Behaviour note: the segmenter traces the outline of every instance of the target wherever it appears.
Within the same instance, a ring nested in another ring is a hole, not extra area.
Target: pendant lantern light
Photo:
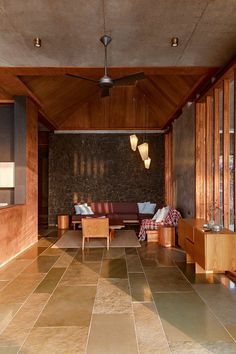
[[[132,134],[134,135],[130,135],[130,139],[131,149],[134,151],[136,151],[138,142],[138,138],[137,138],[136,134]]]
[[[143,161],[147,159],[148,159],[148,147],[149,149],[148,143],[145,142],[138,146],[139,152]]]
[[[144,160],[144,165],[146,169],[149,169],[150,167],[151,162],[151,158],[148,157],[148,158]]]

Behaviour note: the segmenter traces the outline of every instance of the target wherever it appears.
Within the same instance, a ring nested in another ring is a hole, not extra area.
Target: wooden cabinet
[[[196,263],[196,272],[204,272],[202,271],[211,272],[223,272],[227,270],[236,270],[236,233],[224,228],[219,232],[208,231],[208,233],[201,228],[206,221],[203,219],[181,219],[179,222],[179,244],[187,252],[187,261],[194,262]]]

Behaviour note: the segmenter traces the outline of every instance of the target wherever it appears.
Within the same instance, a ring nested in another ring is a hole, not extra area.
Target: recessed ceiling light
[[[178,37],[173,37],[171,40],[171,46],[173,47],[177,47],[179,43],[179,41]]]
[[[34,40],[34,46],[38,48],[42,47],[41,46],[41,39],[38,37],[37,36]]]

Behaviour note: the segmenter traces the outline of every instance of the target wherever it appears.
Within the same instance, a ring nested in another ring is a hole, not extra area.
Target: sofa
[[[139,213],[139,209],[137,203],[133,202],[93,202],[89,204],[93,214],[76,214],[72,215],[72,223],[75,229],[75,225],[80,223],[83,217],[100,217],[105,216],[112,220],[122,220],[124,224],[139,224],[143,219],[152,218],[155,213],[157,208],[155,207],[153,213]]]

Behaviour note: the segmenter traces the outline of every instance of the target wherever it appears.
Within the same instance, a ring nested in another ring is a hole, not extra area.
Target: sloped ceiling
[[[28,95],[39,105],[41,114],[53,129],[163,129],[179,114],[183,105],[195,96],[202,86],[218,68],[224,66],[235,54],[236,22],[236,0],[208,0],[204,1],[192,0],[130,0],[126,1],[106,0],[76,0],[60,1],[42,0],[32,1],[1,0],[0,5],[0,103],[12,100],[14,95]],[[110,98],[101,99],[99,88],[91,83],[64,76],[68,72],[96,78],[102,77],[103,71],[104,51],[99,39],[104,32],[104,19],[106,33],[112,36],[112,41],[108,48],[109,75],[113,78],[143,70],[147,78],[131,87],[112,88]],[[179,46],[175,48],[170,47],[170,39],[174,36],[179,37]],[[38,36],[42,39],[42,48],[33,47],[33,39]]]

